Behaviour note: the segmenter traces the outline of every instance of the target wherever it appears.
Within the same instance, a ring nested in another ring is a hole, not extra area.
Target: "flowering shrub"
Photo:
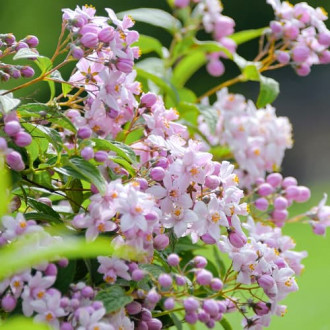
[[[51,59],[38,54],[38,37],[28,36],[19,41],[10,33],[0,35],[0,80],[34,78],[0,94],[1,126],[0,134],[1,181],[0,263],[6,266],[0,268],[1,317],[13,328],[26,328],[30,321],[14,318],[18,314],[33,318],[35,330],[47,323],[51,328],[65,330],[160,329],[200,322],[212,329],[219,321],[224,329],[231,329],[226,313],[242,314],[242,328],[260,329],[269,325],[273,315],[285,315],[286,307],[280,303],[288,294],[299,289],[295,279],[304,268],[301,262],[308,252],[295,250],[294,240],[281,232],[286,223],[299,221],[310,224],[315,234],[323,235],[330,224],[330,207],[325,205],[326,197],[313,209],[292,218],[288,211],[292,204],[306,202],[310,197],[310,189],[299,185],[294,177],[284,177],[279,173],[285,150],[292,147],[292,130],[288,117],[278,117],[272,104],[279,92],[278,82],[263,75],[267,71],[289,65],[301,76],[308,75],[312,65],[330,63],[330,33],[323,22],[327,17],[323,10],[301,3],[294,6],[275,0],[266,1],[274,8],[275,18],[267,28],[234,32],[235,20],[222,14],[222,5],[216,0],[168,0],[173,15],[158,9],[142,8],[117,14],[106,8],[107,17],[97,16],[94,8],[89,6],[63,10],[62,28],[57,47]],[[225,71],[224,61],[234,61],[241,71],[238,76],[220,83],[203,95],[197,96],[184,85],[205,64],[209,74],[220,77]],[[15,91],[45,80],[50,86],[50,100],[46,103],[23,103],[15,97]],[[133,29],[134,19],[164,28],[173,36],[169,50],[151,36],[140,35]],[[250,80],[260,82],[260,92],[256,103],[228,90],[231,85]],[[237,45],[259,37],[260,52],[252,62],[237,55]],[[69,78],[64,80],[59,70],[73,61],[75,66]],[[204,30],[212,40],[197,40],[198,30]],[[204,247],[209,260],[195,252]],[[17,65],[3,62],[11,55]],[[40,71],[36,78],[33,66]],[[214,93],[217,101],[209,100]]]

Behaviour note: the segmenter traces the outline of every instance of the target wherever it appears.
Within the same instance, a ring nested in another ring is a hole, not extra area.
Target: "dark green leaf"
[[[57,273],[55,285],[53,286],[64,294],[66,294],[68,290],[70,285],[73,281],[75,276],[76,270],[76,260],[71,260],[68,265],[67,267],[58,267],[58,271]]]
[[[162,10],[153,8],[137,8],[139,9],[134,9],[118,13],[117,16],[122,18],[125,15],[131,15],[134,20],[150,24],[159,27],[163,28],[167,30],[172,33],[179,29],[181,25],[180,21],[175,18],[170,14]]]
[[[134,46],[138,46],[143,54],[146,54],[154,51],[161,57],[163,56],[162,45],[158,39],[145,35],[140,35],[139,38],[138,42],[135,43]]]
[[[59,115],[57,116],[47,118],[48,121],[57,125],[58,127],[67,129],[68,130],[74,133],[78,132],[77,131],[75,127],[70,120],[66,117],[59,113]]]
[[[24,215],[27,221],[28,220],[34,220],[44,222],[57,224],[62,223],[57,217],[54,217],[48,214],[37,212],[39,213],[35,213],[33,212],[31,213],[25,213]]]
[[[174,313],[170,313],[170,317],[171,317],[174,324],[177,330],[181,330],[183,329],[182,324],[182,323]]]
[[[262,108],[271,103],[276,99],[279,93],[279,83],[275,80],[271,78],[262,76],[260,78],[260,90],[257,102],[257,106],[258,108]]]
[[[68,185],[67,188],[69,189],[65,191],[65,192],[74,213],[78,213],[80,209],[81,204],[82,204],[84,199],[83,196],[83,190],[82,192],[83,187],[81,181],[78,179],[72,179]]]
[[[47,214],[53,217],[58,219],[58,221],[61,219],[59,214],[55,211],[49,206],[34,199],[30,197],[28,197],[27,200],[28,205],[35,210],[45,214]]]
[[[98,301],[102,301],[107,313],[115,312],[116,311],[125,306],[133,300],[134,299],[130,296],[126,295],[124,290],[119,286],[115,285],[113,285],[104,290],[101,291],[96,295],[95,300]]]
[[[259,37],[265,32],[266,28],[265,27],[263,28],[246,30],[237,32],[231,35],[230,38],[235,41],[236,44],[238,45],[246,42]]]
[[[50,107],[42,103],[31,103],[27,104],[24,104],[18,107],[17,111],[21,118],[39,117],[37,118],[41,117],[40,112],[45,112],[46,114],[54,111],[53,108]]]

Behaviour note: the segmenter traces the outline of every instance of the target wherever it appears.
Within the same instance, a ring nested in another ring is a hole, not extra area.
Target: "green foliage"
[[[51,329],[48,325],[34,322],[33,319],[29,318],[19,317],[12,317],[14,318],[9,318],[9,319],[2,323],[0,323],[0,329],[3,330],[49,330]]]
[[[158,39],[145,35],[140,35],[139,38],[138,43],[137,41],[134,45],[139,47],[142,53],[143,54],[147,54],[154,51],[155,52],[160,56],[158,57],[163,57],[163,51],[162,49],[163,47],[161,43]]]
[[[265,33],[266,27],[262,27],[264,28],[255,29],[251,29],[237,32],[231,35],[230,38],[234,40],[237,45],[244,43],[259,37],[264,33]]]
[[[273,79],[268,77],[261,76],[260,79],[260,90],[258,99],[256,104],[258,108],[261,108],[274,101],[277,97],[280,91],[279,88],[279,83]]]

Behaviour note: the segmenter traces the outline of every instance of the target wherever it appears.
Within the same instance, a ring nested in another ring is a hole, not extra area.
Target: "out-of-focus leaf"
[[[139,266],[141,267],[140,268],[144,270],[157,279],[162,273],[166,272],[164,268],[160,266],[153,264],[143,264]]]
[[[205,120],[207,124],[210,129],[211,133],[214,134],[216,130],[216,125],[218,121],[218,115],[217,111],[214,107],[205,105],[198,105],[198,107],[202,116]]]
[[[30,212],[32,213],[25,213],[24,215],[26,220],[35,220],[46,223],[50,223],[57,224],[61,223],[58,218],[59,217],[54,217],[48,214],[43,213],[39,212],[38,213],[34,212]]]
[[[131,164],[124,159],[116,157],[110,157],[112,156],[108,157],[114,162],[122,167],[127,170],[129,174],[133,177],[135,176],[136,172],[134,168],[133,168]]]
[[[58,222],[62,222],[60,220],[60,215],[49,206],[34,199],[30,197],[28,197],[27,200],[28,205],[35,210],[45,214],[47,214],[53,217],[58,219]]]
[[[8,196],[8,192],[7,190],[9,186],[9,174],[4,164],[5,164],[2,154],[0,157],[0,217],[7,213],[8,209],[9,200]]]
[[[56,283],[55,281],[54,287],[61,291],[63,294],[67,293],[67,289],[68,290],[71,283],[73,283],[76,271],[76,260],[71,260],[68,265],[67,267],[58,267],[58,270],[56,278]]]
[[[134,9],[118,13],[117,16],[121,18],[125,15],[131,15],[134,20],[150,24],[159,27],[163,28],[167,30],[172,33],[173,33],[181,27],[181,22],[170,14],[162,10],[153,8],[137,8],[139,9]]]
[[[266,28],[267,27],[262,27],[264,28],[255,29],[251,29],[237,32],[231,35],[230,38],[235,41],[236,44],[239,45],[243,43],[247,42],[251,40],[259,37],[265,32]]]
[[[218,271],[221,277],[225,277],[224,276],[226,272],[226,267],[220,255],[219,250],[216,246],[213,246],[213,253],[216,264],[218,267]]]
[[[233,56],[231,52],[225,47],[223,46],[219,43],[215,41],[200,41],[196,39],[195,38],[194,43],[191,47],[192,48],[202,51],[206,53],[219,52],[223,52],[227,57],[231,59]]]
[[[0,90],[0,108],[0,112],[5,114],[14,109],[20,104],[20,100],[18,99],[13,98],[13,93],[9,93],[5,95],[1,95],[2,94],[6,92],[6,90]]]
[[[43,56],[39,56],[35,62],[38,66],[43,74],[44,73],[48,72],[52,68],[53,64],[51,60],[47,57]]]
[[[78,213],[80,209],[80,205],[82,204],[84,199],[83,196],[83,190],[82,192],[83,187],[81,181],[78,179],[72,179],[68,185],[68,190],[65,191],[67,197],[74,213]]]
[[[155,52],[161,57],[163,56],[163,51],[162,49],[163,47],[159,40],[155,38],[145,35],[140,35],[139,38],[138,42],[135,43],[134,46],[138,46],[143,54],[146,54],[154,51]]]
[[[224,330],[233,330],[233,329],[228,320],[224,317],[223,317],[221,321],[220,322],[220,323],[222,326]]]
[[[19,49],[15,55],[14,54],[13,60],[24,59],[31,59],[40,57],[40,55],[34,52],[32,49],[28,48],[23,48]]]
[[[187,102],[181,102],[177,105],[177,109],[180,114],[180,118],[184,119],[190,122],[195,125],[197,124],[197,119],[200,113],[199,109],[196,104],[191,103]]]
[[[277,97],[280,91],[279,88],[279,83],[275,80],[271,78],[262,76],[260,78],[260,90],[258,98],[256,103],[258,108],[261,108],[273,102]]]
[[[46,324],[40,323],[35,322],[32,318],[18,317],[11,317],[4,322],[2,323],[1,321],[0,325],[0,329],[3,330],[51,330],[51,327]]]

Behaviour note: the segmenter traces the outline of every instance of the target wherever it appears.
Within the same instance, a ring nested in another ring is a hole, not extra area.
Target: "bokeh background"
[[[300,183],[312,187],[313,196],[309,206],[316,205],[326,191],[330,194],[330,64],[329,66],[314,66],[310,75],[304,78],[298,77],[291,68],[285,68],[275,72],[265,73],[280,82],[281,93],[275,103],[278,115],[288,116],[293,124],[295,145],[292,150],[287,151],[283,167],[284,175],[295,175]],[[304,226],[291,224],[285,228],[285,233],[294,235],[297,243],[297,250],[308,250],[309,256],[305,261],[306,271],[298,280],[300,291],[289,296],[285,302],[288,306],[288,314],[283,318],[274,317],[270,329],[330,330],[330,232],[326,238],[313,235],[308,225]],[[60,29],[62,8],[73,8],[86,4],[86,0],[0,0],[0,33],[13,32],[19,39],[28,34],[37,35],[40,41],[39,51],[42,55],[51,56],[55,48]],[[236,31],[267,26],[273,15],[272,10],[265,0],[223,0],[224,14],[233,17],[236,22]],[[166,0],[89,0],[88,4],[95,6],[100,14],[105,14],[104,8],[111,7],[117,12],[138,7],[155,7],[168,10]],[[205,69],[201,69],[189,82],[189,86],[199,95],[219,82],[219,78],[212,78],[206,74]],[[37,84],[28,90],[17,92],[16,96],[23,97],[26,101],[47,100],[47,86]],[[167,46],[171,37],[164,30],[137,22],[136,28],[142,33],[157,37]],[[258,91],[257,82],[234,86],[230,91],[242,93],[255,101]],[[251,60],[256,53],[257,41],[252,41],[238,48],[239,54]],[[314,1],[308,1],[311,6],[322,6],[330,13],[330,0]],[[220,79],[234,76],[237,68],[228,61],[226,75]],[[234,329],[240,329],[239,320],[229,316]],[[294,212],[299,213],[308,209],[308,205],[295,207]],[[0,89],[13,88],[13,83],[7,84],[0,83]],[[70,72],[63,72],[64,78]],[[196,325],[196,329],[202,328]]]

